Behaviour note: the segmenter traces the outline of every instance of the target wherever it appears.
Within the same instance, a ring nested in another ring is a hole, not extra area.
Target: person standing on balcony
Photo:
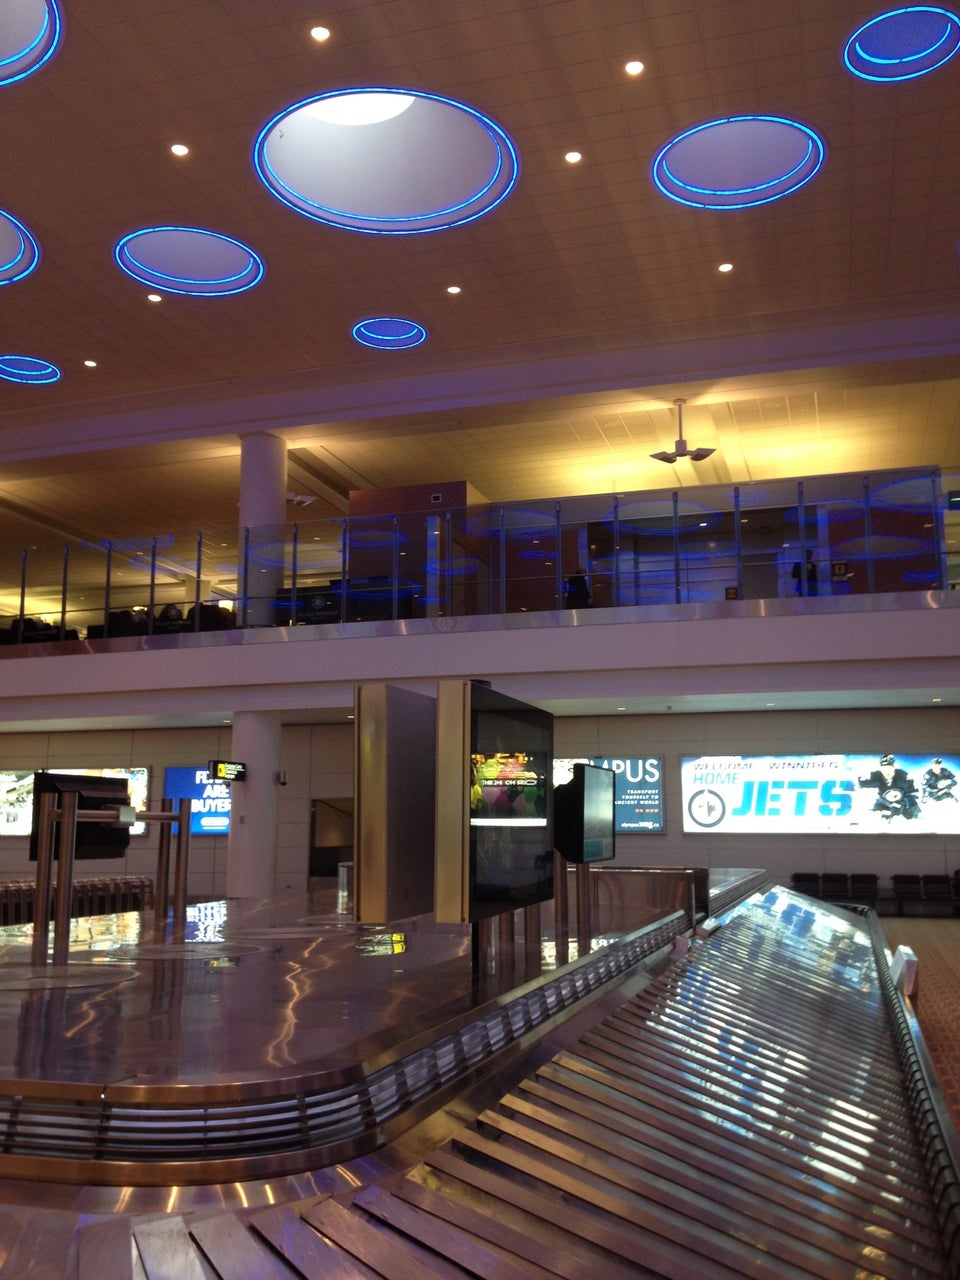
[[[590,592],[585,569],[579,566],[567,579],[565,585],[566,589],[565,604],[567,608],[585,608],[590,606]]]

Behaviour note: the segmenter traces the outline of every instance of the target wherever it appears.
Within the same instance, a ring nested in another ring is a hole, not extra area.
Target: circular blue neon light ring
[[[230,236],[204,229],[175,226],[160,226],[131,232],[117,243],[114,255],[118,265],[129,276],[141,283],[168,292],[193,296],[227,296],[247,291],[259,283],[264,274],[264,263],[253,250]]]
[[[938,69],[953,57],[960,48],[960,17],[948,10],[936,6],[912,5],[882,13],[861,26],[851,35],[844,49],[843,60],[848,70],[860,78],[875,82],[893,82],[914,79]]]
[[[795,174],[806,168],[813,153],[812,145],[808,139],[805,154],[792,169],[768,181],[747,187],[717,188],[699,187],[685,181],[671,171],[668,165],[664,161],[663,171],[677,186],[698,195],[717,196],[725,197],[750,194],[754,192],[759,193],[784,183],[788,183]]]
[[[394,317],[376,317],[359,322],[352,328],[352,335],[357,342],[367,347],[383,350],[406,350],[421,345],[427,338],[427,330],[415,321]]]
[[[9,255],[0,265],[0,286],[18,281],[31,273],[40,261],[40,250],[37,241],[22,222],[7,212],[0,211],[0,252]]]
[[[506,132],[490,118],[466,104],[435,94],[402,88],[370,86],[333,91],[299,101],[269,120],[254,144],[253,163],[260,179],[277,198],[303,216],[340,228],[374,234],[423,234],[474,221],[500,204],[512,190],[519,175],[519,154]],[[322,118],[316,109],[323,104],[374,96],[408,99],[405,106],[391,115],[365,123],[339,122]],[[433,192],[433,203],[425,202],[426,192]]]
[[[824,163],[825,147],[818,135],[803,123],[776,116],[759,115],[722,118],[702,123],[679,134],[660,149],[652,164],[652,177],[659,190],[670,199],[694,208],[743,209],[773,202],[799,190],[814,178]]]
[[[38,358],[12,354],[0,355],[0,378],[8,381],[33,385],[54,383],[62,377],[61,370],[48,361]]]
[[[351,211],[306,198],[282,178],[275,170],[264,152],[263,166],[270,179],[267,185],[272,189],[276,184],[275,194],[285,193],[287,198],[284,202],[309,216],[315,216],[321,221],[334,221],[336,226],[343,225],[343,220],[359,216],[370,223],[383,225],[366,228],[351,228],[371,231],[390,230],[385,224],[400,222],[420,222],[459,213],[467,204],[479,202],[495,186],[504,169],[503,150],[498,148],[493,172],[487,182],[474,193],[469,202],[460,201],[445,208],[439,208],[422,214],[380,215],[368,212]],[[351,90],[322,96],[329,97],[344,97],[367,91]],[[317,212],[311,215],[307,209],[301,208],[304,203]],[[458,220],[443,225],[458,225]],[[408,230],[415,232],[417,228],[413,227]],[[401,91],[380,91],[397,93]]]
[[[16,82],[34,73],[53,55],[59,45],[62,28],[61,16],[56,0],[4,0],[4,29],[0,38],[0,86]]]

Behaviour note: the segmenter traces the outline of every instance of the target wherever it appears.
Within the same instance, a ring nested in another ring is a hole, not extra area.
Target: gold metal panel
[[[437,921],[441,923],[466,923],[469,919],[469,891],[470,885],[469,844],[470,683],[458,680],[442,680],[438,682],[437,713],[436,819],[435,842],[435,909]]]

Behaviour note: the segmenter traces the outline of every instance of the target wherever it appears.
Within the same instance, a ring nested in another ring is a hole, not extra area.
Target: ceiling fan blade
[[[664,451],[661,451],[650,455],[653,459],[672,464],[676,462],[677,458],[677,454]]]

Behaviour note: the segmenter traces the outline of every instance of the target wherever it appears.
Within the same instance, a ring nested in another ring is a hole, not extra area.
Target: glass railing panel
[[[556,500],[335,519],[247,530],[224,528],[0,550],[0,643],[178,633],[241,626],[278,626],[550,610],[565,607],[635,606],[931,589],[945,584],[952,555],[946,496],[939,472],[922,469],[610,495],[582,495]]]
[[[425,568],[425,615],[442,617],[471,616],[499,611],[500,590],[499,567],[499,538],[492,534],[487,505],[481,507],[453,508],[436,517],[430,517],[430,540]],[[499,523],[495,520],[494,527],[499,530]]]
[[[344,580],[345,523],[341,518],[299,522],[289,530],[285,549],[283,582],[276,594],[275,624],[281,626],[300,626],[340,622],[346,600],[339,591],[334,591],[333,584]]]

